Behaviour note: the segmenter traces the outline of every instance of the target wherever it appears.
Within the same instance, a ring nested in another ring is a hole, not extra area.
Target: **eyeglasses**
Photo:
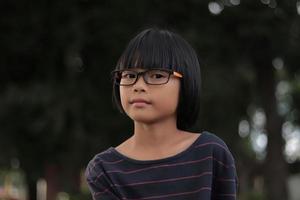
[[[145,71],[139,72],[127,69],[123,70],[117,70],[112,72],[112,75],[114,83],[121,86],[125,86],[134,85],[137,81],[140,75],[142,75],[145,82],[146,83],[152,85],[157,85],[166,84],[169,80],[170,76],[172,75],[176,77],[180,78],[184,77],[179,73],[175,71],[167,69],[150,69]]]

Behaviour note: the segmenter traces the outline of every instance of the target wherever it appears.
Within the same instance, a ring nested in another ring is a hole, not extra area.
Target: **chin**
[[[142,115],[144,116],[138,115],[132,115],[130,116],[129,116],[134,122],[148,124],[154,124],[158,122],[161,122],[167,119],[173,117],[171,116],[160,116],[162,115],[156,116],[152,116]]]
[[[140,116],[136,115],[132,116],[133,115],[129,116],[133,121],[140,123],[151,124],[156,122],[157,120],[158,122],[158,118],[151,117],[147,116]]]
[[[148,124],[153,123],[158,120],[152,119],[151,119],[143,117],[130,117],[133,121],[141,123],[145,123]]]

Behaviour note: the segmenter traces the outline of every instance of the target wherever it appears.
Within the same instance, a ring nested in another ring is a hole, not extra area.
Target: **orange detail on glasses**
[[[174,76],[181,78],[183,77],[182,74],[179,73],[175,71],[173,73]]]

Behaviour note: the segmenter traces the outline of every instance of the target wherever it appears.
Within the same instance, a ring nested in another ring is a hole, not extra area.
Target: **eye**
[[[121,78],[129,79],[133,79],[136,78],[136,74],[134,72],[130,71],[124,71],[123,73],[122,71]]]
[[[155,70],[153,71],[149,71],[149,77],[153,79],[159,79],[166,78],[168,75],[168,73],[163,71]]]
[[[150,77],[158,79],[160,78],[163,78],[164,76],[164,75],[157,73],[158,74],[154,74]]]

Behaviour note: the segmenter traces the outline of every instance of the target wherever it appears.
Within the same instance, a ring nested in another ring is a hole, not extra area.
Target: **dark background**
[[[81,174],[91,157],[110,146],[116,146],[131,135],[132,125],[130,120],[118,113],[111,101],[111,86],[110,73],[129,40],[140,31],[153,25],[174,30],[184,37],[196,50],[201,64],[202,87],[201,110],[198,122],[191,130],[200,132],[206,130],[214,133],[222,138],[227,143],[235,158],[239,177],[239,199],[244,200],[260,199],[277,200],[288,199],[288,178],[299,172],[299,135],[294,136],[298,141],[294,147],[298,149],[298,157],[287,156],[285,152],[288,137],[283,137],[283,127],[289,125],[295,129],[299,124],[300,94],[300,62],[299,58],[300,46],[300,3],[294,0],[281,1],[269,0],[223,0],[212,2],[204,0],[162,0],[143,1],[104,0],[100,1],[90,0],[30,1],[13,0],[0,2],[0,169],[8,171],[17,169],[25,174],[30,199],[34,200],[36,181],[42,177],[48,184],[48,199],[52,200],[59,191],[67,192],[72,199],[91,199],[87,191],[81,189]],[[255,138],[264,143],[268,139],[267,145],[260,145],[260,150],[255,149]]]

